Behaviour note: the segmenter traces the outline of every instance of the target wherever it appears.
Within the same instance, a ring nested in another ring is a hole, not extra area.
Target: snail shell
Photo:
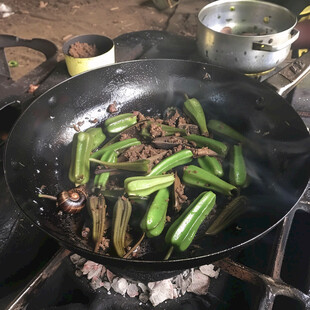
[[[57,203],[58,207],[62,209],[64,212],[74,214],[79,212],[83,209],[86,204],[88,194],[84,186],[80,186],[75,188],[74,188],[67,191],[63,191],[57,195]]]

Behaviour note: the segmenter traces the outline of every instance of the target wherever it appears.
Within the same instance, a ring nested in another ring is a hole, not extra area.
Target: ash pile
[[[188,292],[198,295],[203,295],[207,294],[211,279],[212,278],[216,279],[221,271],[211,264],[185,270],[181,273],[171,278],[153,282],[144,283],[115,275],[108,269],[102,265],[86,259],[76,254],[70,256],[70,261],[74,264],[76,269],[75,274],[79,277],[87,277],[87,278],[92,289],[96,290],[103,287],[107,290],[108,294],[112,294],[112,291],[125,297],[138,298],[141,304],[150,302],[153,306],[155,306],[169,299],[174,299],[180,297]]]

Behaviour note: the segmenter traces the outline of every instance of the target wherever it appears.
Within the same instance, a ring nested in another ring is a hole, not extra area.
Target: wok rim
[[[129,63],[163,62],[188,63],[198,64],[207,68],[213,68],[223,70],[232,73],[249,81],[254,84],[259,85],[258,87],[268,89],[268,92],[278,96],[284,102],[288,104],[284,98],[275,91],[266,85],[243,74],[235,70],[226,68],[218,65],[209,64],[199,61],[166,58],[164,59],[144,59],[125,61],[108,65],[73,76],[53,86],[34,100],[23,112],[14,124],[10,132],[5,146],[4,155],[3,166],[5,181],[11,196],[18,207],[34,225],[66,248],[71,250],[75,249],[77,254],[83,253],[88,255],[94,259],[95,258],[103,264],[109,265],[109,262],[114,263],[110,265],[122,266],[121,264],[127,264],[134,265],[143,264],[151,267],[156,265],[175,266],[178,268],[168,269],[165,270],[175,270],[183,265],[192,266],[198,266],[194,262],[202,261],[206,261],[209,263],[219,260],[215,258],[212,260],[213,257],[227,257],[229,253],[241,249],[259,239],[276,227],[285,217],[289,215],[298,203],[305,193],[310,177],[308,175],[308,180],[302,190],[302,193],[286,214],[285,214],[276,222],[271,226],[263,231],[259,234],[245,241],[216,252],[192,257],[164,260],[125,259],[123,258],[98,254],[88,249],[77,246],[70,242],[64,239],[61,239],[39,224],[24,210],[16,200],[8,180],[8,173],[6,168],[9,164],[8,152],[9,146],[15,131],[16,126],[22,121],[24,116],[31,107],[41,98],[45,96],[61,85],[65,84],[69,80],[78,78],[85,75],[91,74],[94,72],[104,70],[108,67],[117,67]],[[295,110],[291,107],[294,112],[300,117]]]

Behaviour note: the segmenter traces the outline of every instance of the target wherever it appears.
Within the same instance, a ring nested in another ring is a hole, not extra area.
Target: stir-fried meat
[[[141,145],[131,147],[122,154],[119,160],[120,162],[122,159],[130,161],[135,161],[141,159],[147,159],[154,160],[154,164],[158,163],[168,152],[167,150],[159,149],[154,148],[150,145],[141,144]]]

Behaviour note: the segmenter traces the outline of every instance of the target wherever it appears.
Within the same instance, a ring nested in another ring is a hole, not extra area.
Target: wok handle
[[[286,95],[310,72],[310,52],[307,52],[300,57],[296,59],[278,72],[267,79],[263,82],[275,90],[279,94],[284,97]]]
[[[283,49],[288,47],[298,39],[300,33],[299,30],[295,29],[293,29],[291,33],[291,38],[284,43],[279,45],[265,44],[266,43],[257,42],[253,42],[252,47],[253,50],[257,50],[269,52],[274,52],[279,51]]]

